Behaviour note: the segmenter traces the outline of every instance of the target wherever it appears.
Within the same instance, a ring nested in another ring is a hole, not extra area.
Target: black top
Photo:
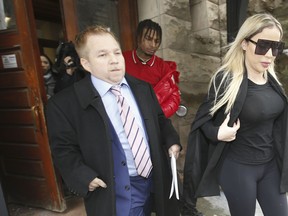
[[[229,150],[228,157],[239,162],[247,164],[259,164],[264,163],[272,159],[274,156],[273,140],[272,131],[275,119],[280,115],[284,108],[284,102],[277,92],[272,87],[268,82],[263,85],[256,84],[250,80],[248,80],[248,87],[247,96],[241,112],[239,116],[240,122],[240,128],[237,133],[236,138],[231,144]]]

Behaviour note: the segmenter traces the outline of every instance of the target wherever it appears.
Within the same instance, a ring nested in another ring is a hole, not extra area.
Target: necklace
[[[138,52],[136,49],[136,54],[142,64],[147,64],[147,62],[152,58],[146,59],[141,58],[138,54]]]

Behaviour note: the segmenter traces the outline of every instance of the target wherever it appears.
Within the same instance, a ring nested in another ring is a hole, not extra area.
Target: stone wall
[[[212,73],[221,65],[221,58],[223,55],[222,48],[227,45],[226,8],[226,0],[138,0],[138,6],[139,20],[141,20],[149,18],[157,22],[161,25],[163,32],[163,38],[161,46],[157,54],[167,60],[173,60],[177,63],[180,77],[181,103],[188,108],[188,114],[184,117],[173,116],[172,120],[181,137],[181,143],[184,148],[178,161],[178,169],[180,173],[183,169],[187,140],[191,123],[193,120],[197,109],[207,91],[208,84]],[[288,4],[287,0],[250,0],[247,12],[247,16],[259,12],[269,12],[279,19],[287,33],[284,38],[288,46],[288,27],[287,10]],[[284,84],[284,86],[288,85],[288,62],[287,55],[282,55],[279,59],[279,76]]]
[[[254,0],[249,2],[248,13],[249,15],[260,12],[267,12],[273,14],[279,21],[282,25],[283,31],[284,31],[284,35],[282,40],[286,43],[286,47],[285,54],[283,54],[277,59],[276,64],[276,70],[281,81],[286,91],[287,94],[288,92],[288,12],[287,14],[288,8],[288,1],[286,0]]]

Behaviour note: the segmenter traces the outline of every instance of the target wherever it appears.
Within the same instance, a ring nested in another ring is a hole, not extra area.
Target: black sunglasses
[[[283,51],[285,44],[284,42],[273,41],[269,40],[260,39],[259,38],[257,42],[254,41],[249,38],[244,39],[256,45],[255,52],[255,54],[260,55],[265,55],[271,47],[272,51],[272,55],[274,56],[277,56],[281,54]]]

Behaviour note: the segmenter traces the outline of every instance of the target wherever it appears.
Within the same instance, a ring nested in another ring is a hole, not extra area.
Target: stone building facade
[[[173,60],[177,63],[180,76],[181,103],[187,107],[188,111],[187,115],[183,117],[173,116],[172,120],[180,135],[182,144],[184,148],[178,161],[178,168],[180,175],[183,170],[186,145],[191,123],[193,120],[197,109],[207,91],[209,81],[212,74],[221,64],[221,58],[224,53],[222,48],[227,44],[227,25],[226,0],[138,0],[138,7],[139,21],[149,18],[157,22],[161,25],[163,32],[162,44],[157,54],[167,60]],[[285,32],[283,41],[287,43],[286,48],[288,45],[288,16],[287,12],[288,4],[288,0],[249,0],[247,11],[247,16],[261,12],[268,12],[274,15],[282,24]],[[288,84],[288,59],[287,55],[281,55],[278,61],[278,70],[282,72],[278,75],[287,90]]]

